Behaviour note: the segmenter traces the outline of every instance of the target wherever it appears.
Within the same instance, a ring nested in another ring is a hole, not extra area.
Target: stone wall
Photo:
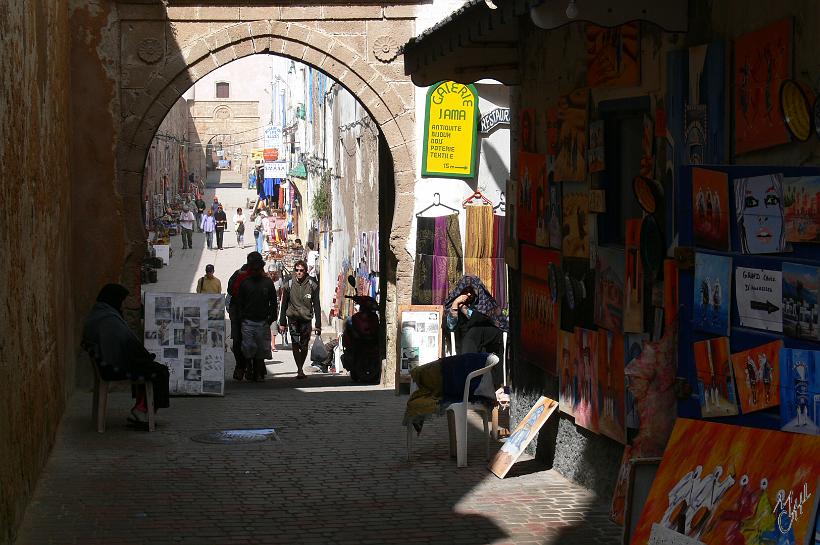
[[[262,123],[258,114],[259,106],[258,101],[234,100],[189,100],[189,121],[188,138],[191,143],[189,157],[191,169],[200,173],[204,178],[206,171],[206,155],[209,143],[216,144],[221,141],[231,157],[233,171],[241,167],[243,180],[247,179],[249,168],[248,159],[251,155],[251,149],[261,147],[261,140],[256,140],[258,129]],[[221,134],[225,137],[213,137]]]
[[[164,214],[167,207],[171,205],[176,194],[187,191],[189,185],[187,179],[187,152],[185,144],[188,140],[189,112],[187,101],[181,98],[175,104],[161,124],[153,140],[147,156],[143,173],[143,201],[147,211],[146,216],[148,223],[145,228],[150,230],[153,220]],[[166,197],[170,194],[170,200]]]
[[[0,339],[0,525],[0,543],[10,543],[41,470],[49,454],[68,393],[73,389],[73,314],[70,296],[71,222],[74,212],[70,206],[69,147],[70,127],[69,27],[67,3],[54,0],[5,0],[0,6],[0,133],[0,215],[3,219],[0,231],[0,303],[5,327]]]

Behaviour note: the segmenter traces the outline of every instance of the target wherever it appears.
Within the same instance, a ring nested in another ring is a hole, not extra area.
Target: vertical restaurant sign
[[[422,175],[463,178],[475,178],[475,155],[478,114],[477,93],[473,85],[465,85],[451,81],[444,81],[430,87],[426,97],[425,120],[424,149],[422,161]]]
[[[268,125],[264,131],[264,136],[263,140],[264,144],[263,153],[264,160],[267,162],[272,161],[277,161],[281,153],[283,144],[283,137],[281,128],[273,125]]]

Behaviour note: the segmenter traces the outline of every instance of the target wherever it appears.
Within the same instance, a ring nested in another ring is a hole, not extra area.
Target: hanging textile
[[[505,216],[494,216],[493,274],[493,279],[492,283],[493,287],[492,293],[501,308],[508,309],[507,290],[507,268],[505,260],[505,247],[506,243],[505,228]]]
[[[412,298],[412,304],[432,304],[432,257],[434,252],[435,218],[425,217],[417,217],[416,244],[416,258],[414,272],[414,278]]]
[[[443,304],[450,289],[461,277],[463,272],[463,256],[458,216],[454,214],[433,218],[417,218],[417,235],[416,260],[414,274],[413,304]]]
[[[464,274],[477,276],[483,283],[490,293],[494,293],[495,276],[494,271],[494,244],[496,236],[494,214],[491,206],[483,205],[471,205],[466,207],[467,212],[466,219],[466,245],[464,263]]]

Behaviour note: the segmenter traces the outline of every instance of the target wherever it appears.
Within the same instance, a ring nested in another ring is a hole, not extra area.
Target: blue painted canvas
[[[780,350],[781,394],[780,414],[781,418],[781,430],[812,435],[820,435],[820,351],[784,348]]]
[[[695,284],[692,320],[694,329],[723,336],[729,336],[729,303],[731,299],[731,280],[732,258],[728,257],[701,253],[695,253]]]

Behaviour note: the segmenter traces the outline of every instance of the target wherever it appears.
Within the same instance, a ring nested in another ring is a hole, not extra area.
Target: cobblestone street
[[[106,433],[95,433],[91,420],[91,392],[79,389],[69,403],[50,459],[40,479],[19,534],[18,545],[77,544],[185,544],[208,545],[294,543],[315,544],[348,543],[364,544],[449,543],[472,544],[620,544],[620,529],[607,520],[607,504],[531,460],[521,459],[507,478],[500,480],[486,470],[479,421],[474,421],[470,431],[469,467],[459,469],[448,455],[446,418],[429,421],[414,444],[413,460],[408,463],[402,417],[406,396],[395,396],[392,390],[354,385],[345,375],[309,375],[306,381],[295,380],[295,366],[287,348],[281,345],[268,368],[270,373],[264,383],[238,383],[227,378],[225,397],[173,397],[170,409],[159,412],[156,433],[130,431],[124,421],[132,400],[123,390],[110,395]],[[145,287],[152,291],[184,290],[193,285],[207,262],[215,262],[223,285],[250,249],[227,248],[212,258],[197,250],[182,252],[179,237],[175,237],[172,265],[159,271],[159,282]],[[231,445],[202,444],[191,440],[195,435],[218,430],[275,427],[279,441]],[[240,189],[220,196],[229,206],[245,197]],[[232,372],[232,357],[226,355],[226,377]],[[233,233],[226,233],[226,242],[234,243]]]

